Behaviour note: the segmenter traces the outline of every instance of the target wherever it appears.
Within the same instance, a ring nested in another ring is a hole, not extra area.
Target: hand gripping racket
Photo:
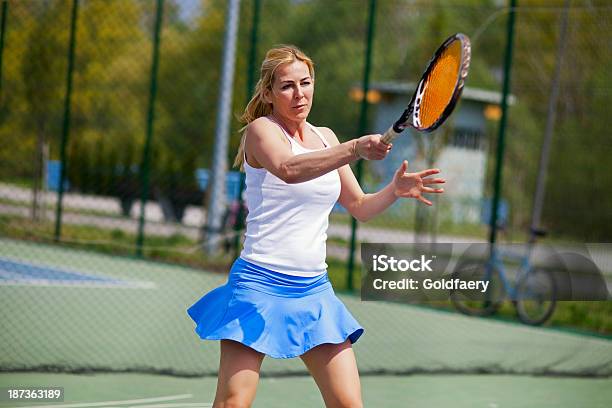
[[[389,143],[407,127],[411,127],[419,131],[430,132],[439,127],[452,112],[461,94],[470,64],[471,48],[469,39],[466,35],[458,33],[445,40],[435,53],[428,65],[407,108],[393,126],[386,131],[381,140],[385,143]]]

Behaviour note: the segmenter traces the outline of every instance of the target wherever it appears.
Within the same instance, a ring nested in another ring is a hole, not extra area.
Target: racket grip
[[[393,140],[399,135],[393,128],[393,126],[391,126],[383,135],[383,137],[381,139],[382,142],[386,144],[388,144]]]

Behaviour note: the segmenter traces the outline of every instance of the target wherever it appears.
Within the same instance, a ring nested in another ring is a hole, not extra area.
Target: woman
[[[267,51],[255,94],[247,106],[242,118],[246,124],[235,164],[242,165],[246,173],[246,200],[249,211],[243,251],[231,269],[227,284],[208,293],[187,311],[197,324],[196,331],[202,339],[221,340],[221,353],[217,390],[213,407],[250,406],[255,396],[261,364],[265,355],[277,358],[300,357],[315,380],[327,407],[362,407],[359,375],[351,344],[357,341],[364,330],[335,295],[327,276],[325,259],[328,216],[337,200],[359,221],[366,221],[385,210],[399,197],[410,197],[432,205],[421,193],[442,193],[441,189],[426,186],[445,182],[441,178],[425,178],[439,172],[436,168],[417,173],[406,173],[407,161],[403,162],[389,185],[374,194],[364,194],[348,164],[358,158],[382,160],[392,147],[380,141],[381,135],[368,135],[341,144],[331,129],[311,125],[306,121],[312,105],[314,90],[314,70],[312,61],[294,46],[281,46]]]

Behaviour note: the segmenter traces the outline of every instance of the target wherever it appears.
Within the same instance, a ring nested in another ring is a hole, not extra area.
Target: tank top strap
[[[330,147],[328,142],[319,130],[313,125],[307,122],[308,126],[312,129],[314,133],[318,135],[321,140],[323,144],[326,148]]]
[[[289,141],[291,145],[297,144],[300,148],[304,149],[298,142],[294,140],[294,138],[290,136],[282,125],[277,121],[270,116],[267,116],[268,119],[274,123],[280,128],[282,132]],[[325,148],[330,147],[329,143],[319,130],[315,126],[308,122],[306,122],[307,124],[312,130],[321,140]],[[308,150],[313,150],[312,148]]]

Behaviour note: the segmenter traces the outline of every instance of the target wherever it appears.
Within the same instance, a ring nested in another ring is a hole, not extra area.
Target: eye
[[[291,85],[289,84],[285,84],[287,85],[283,85],[281,89],[285,90],[291,88]]]

